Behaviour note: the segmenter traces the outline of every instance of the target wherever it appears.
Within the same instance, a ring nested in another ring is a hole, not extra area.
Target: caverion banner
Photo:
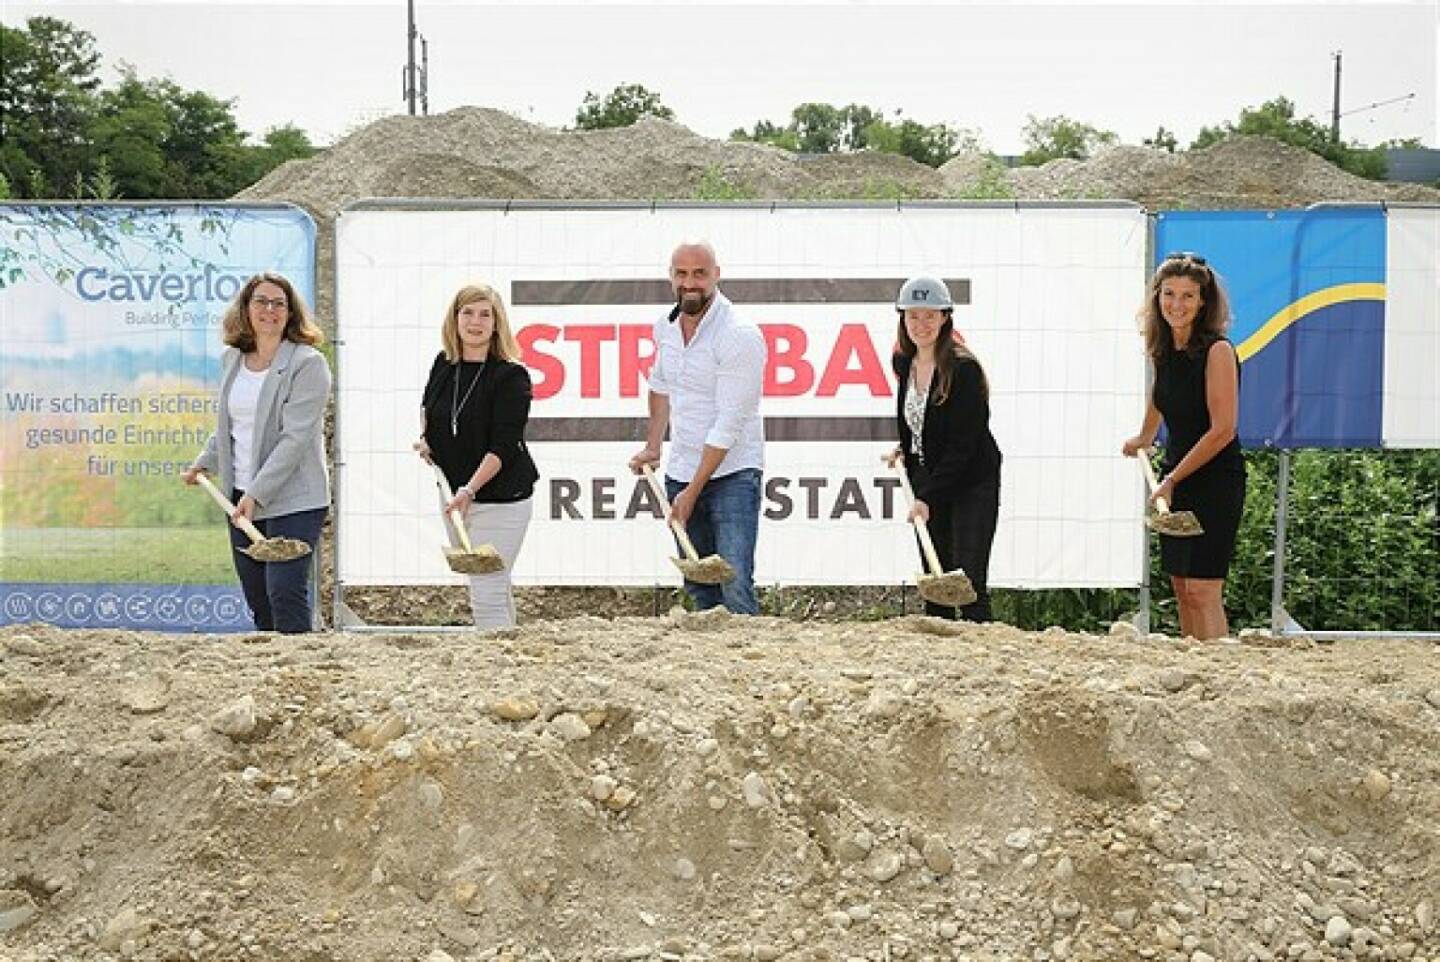
[[[288,205],[146,204],[0,204],[0,474],[0,623],[41,621],[64,626],[216,631],[249,629],[249,618],[235,580],[223,517],[199,489],[183,487],[177,477],[192,461],[215,424],[221,343],[219,322],[227,304],[248,277],[262,269],[284,272],[314,304],[314,225],[306,213]]]
[[[1148,225],[1144,211],[1130,204],[651,205],[375,201],[351,206],[337,218],[337,387],[338,577],[340,585],[449,583],[431,474],[410,450],[419,429],[420,388],[438,349],[444,309],[458,287],[475,280],[495,285],[505,297],[536,388],[528,437],[542,477],[516,576],[519,583],[648,585],[676,580],[667,556],[675,551],[647,487],[625,469],[643,436],[652,324],[673,302],[666,276],[670,251],[681,239],[706,237],[718,251],[722,289],[761,327],[769,345],[762,406],[768,437],[757,577],[762,584],[894,584],[913,579],[918,563],[896,481],[879,460],[895,444],[894,378],[889,365],[898,323],[892,300],[905,276],[923,271],[948,278],[958,301],[956,323],[991,378],[992,425],[1006,458],[991,584],[1011,587],[1137,586],[1144,565],[1140,475],[1118,447],[1138,426],[1146,374],[1134,316],[1146,269]]]

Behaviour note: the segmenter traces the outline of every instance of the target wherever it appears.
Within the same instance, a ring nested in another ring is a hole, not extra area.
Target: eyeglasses
[[[1165,261],[1180,260],[1187,260],[1199,266],[1207,266],[1207,262],[1206,258],[1192,252],[1178,251],[1167,254],[1164,259]]]
[[[268,309],[282,310],[288,308],[288,301],[282,298],[276,299],[261,297],[252,297],[250,303],[263,310]]]

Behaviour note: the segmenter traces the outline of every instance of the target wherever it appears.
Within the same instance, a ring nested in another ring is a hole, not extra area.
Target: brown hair
[[[948,400],[956,369],[961,359],[973,361],[979,369],[982,394],[988,401],[989,393],[988,380],[978,359],[970,349],[954,337],[953,311],[947,308],[943,312],[945,319],[937,333],[936,346],[949,343],[954,347],[952,351],[937,350],[934,388],[935,404],[943,404]],[[913,359],[918,349],[906,328],[903,309],[898,311],[899,315],[897,337],[899,353]]]
[[[287,320],[283,333],[284,339],[316,347],[324,341],[323,331],[315,324],[304,301],[287,278],[273,272],[262,272],[251,277],[240,290],[227,308],[222,321],[222,338],[224,343],[246,354],[256,350],[256,338],[248,316],[248,308],[255,290],[262,283],[271,283],[281,288],[287,300]]]
[[[511,328],[503,299],[497,290],[485,284],[470,284],[461,288],[452,299],[442,322],[442,343],[447,360],[451,363],[458,363],[462,356],[458,325],[459,311],[468,304],[485,301],[491,306],[494,317],[494,329],[489,343],[488,358],[516,362],[521,359],[521,351]]]
[[[1159,302],[1160,289],[1165,280],[1180,277],[1188,278],[1199,285],[1202,303],[1184,352],[1193,357],[1200,357],[1216,341],[1224,337],[1229,325],[1231,316],[1227,297],[1218,275],[1202,257],[1188,253],[1170,254],[1162,261],[1151,279],[1146,300],[1140,312],[1146,353],[1154,361],[1175,350],[1171,329],[1164,319]]]

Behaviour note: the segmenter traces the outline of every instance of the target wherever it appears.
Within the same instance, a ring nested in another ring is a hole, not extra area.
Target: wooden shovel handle
[[[445,511],[445,515],[453,527],[465,552],[472,553],[473,549],[462,516],[458,510]],[[447,505],[455,495],[449,485],[448,480],[439,466],[432,463],[437,485]]]
[[[922,552],[933,575],[940,575],[944,573],[929,531],[924,521],[917,517],[910,518],[920,540]],[[907,508],[912,507],[916,499],[901,460],[897,459],[891,463],[900,480],[905,497]]]
[[[1153,494],[1158,485],[1150,460],[1151,450],[1146,448],[1140,450],[1137,454],[1147,485],[1148,494]],[[1156,498],[1155,504],[1158,514],[1168,514],[1170,510],[1165,498]]]
[[[649,464],[642,464],[642,471],[656,496],[664,511],[667,522],[680,543],[689,560],[694,561],[700,561],[699,556],[684,526],[673,518],[669,501],[663,486],[657,478]]]
[[[242,516],[236,517],[236,508],[214,485],[204,473],[198,473],[196,477],[197,482],[225,512],[228,517],[255,543],[262,542],[266,538],[253,524],[249,519]]]

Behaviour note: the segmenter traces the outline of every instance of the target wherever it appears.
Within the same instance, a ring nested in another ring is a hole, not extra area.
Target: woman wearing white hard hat
[[[898,349],[892,360],[897,379],[897,421],[901,447],[892,455],[901,457],[915,495],[909,518],[923,521],[932,536],[943,571],[963,569],[978,593],[975,601],[958,609],[926,602],[926,614],[986,622],[992,617],[987,585],[989,560],[998,517],[1001,453],[989,427],[988,382],[980,362],[954,333],[952,297],[945,283],[937,277],[917,276],[905,282],[897,297]]]

